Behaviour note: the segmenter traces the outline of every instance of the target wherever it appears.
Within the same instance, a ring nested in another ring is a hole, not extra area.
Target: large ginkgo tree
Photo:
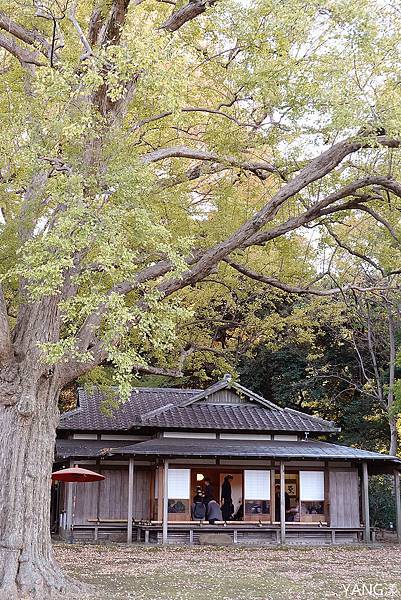
[[[70,592],[80,595],[78,584],[68,579],[52,558],[49,528],[49,489],[60,389],[104,362],[113,366],[122,399],[128,392],[133,372],[178,373],[192,346],[176,347],[176,325],[189,315],[199,284],[223,267],[288,291],[326,295],[337,292],[328,275],[309,288],[325,239],[318,233],[327,223],[362,217],[393,241],[389,270],[399,258],[399,210],[401,206],[400,145],[401,88],[399,11],[398,2],[370,0],[281,0],[189,0],[0,0],[0,598],[47,598]],[[315,251],[315,259],[305,262],[303,253],[308,243]],[[357,280],[345,282],[348,288],[362,288]]]

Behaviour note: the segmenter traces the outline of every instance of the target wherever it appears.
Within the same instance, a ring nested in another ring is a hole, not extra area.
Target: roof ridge
[[[301,416],[310,418],[320,422],[329,424],[335,427],[336,425],[334,421],[322,418],[322,417],[315,415],[311,415],[307,413],[291,408],[287,407],[284,407],[284,411],[290,412],[301,415]],[[340,431],[340,428],[336,427],[337,430]]]
[[[245,387],[230,378],[226,377],[223,380],[219,381],[198,393],[192,398],[191,398],[179,406],[183,407],[194,404],[203,398],[207,398],[208,396],[224,389],[229,389],[233,388],[237,391],[246,395],[255,402],[267,408],[282,411],[283,408],[266,399],[260,395]]]
[[[140,421],[142,422],[149,418],[150,418],[158,414],[166,411],[174,407],[175,407],[175,405],[171,403],[162,406],[152,410],[139,416]]]

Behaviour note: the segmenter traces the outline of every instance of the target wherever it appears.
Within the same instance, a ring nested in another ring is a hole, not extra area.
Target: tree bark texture
[[[10,395],[0,407],[0,436],[2,449],[0,459],[0,599],[40,599],[55,598],[79,591],[80,587],[65,576],[53,557],[50,534],[50,477],[54,456],[54,445],[58,420],[57,398],[58,393],[50,379],[44,379],[38,385],[35,400],[35,412],[30,414],[21,414],[19,402],[10,403]],[[14,382],[16,391],[20,390],[21,380],[8,381],[9,386]],[[5,373],[0,371],[0,382]]]
[[[47,297],[40,301],[22,305],[11,338],[11,347],[0,362],[0,586],[0,600],[29,599],[42,600],[76,594],[82,587],[65,576],[53,557],[50,534],[50,491],[56,429],[59,420],[58,399],[60,388],[60,377],[57,369],[52,369],[45,363],[40,345],[58,339],[60,323],[57,297]]]

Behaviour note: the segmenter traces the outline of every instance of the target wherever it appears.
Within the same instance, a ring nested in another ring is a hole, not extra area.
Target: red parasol
[[[74,543],[74,524],[76,503],[77,491],[77,483],[96,482],[106,479],[103,475],[89,470],[75,466],[69,468],[60,470],[52,473],[52,480],[56,480],[75,484],[74,486],[70,532],[70,543]]]
[[[106,478],[102,475],[92,471],[75,466],[73,467],[54,472],[52,474],[52,479],[67,482],[83,482],[81,483],[100,481]]]

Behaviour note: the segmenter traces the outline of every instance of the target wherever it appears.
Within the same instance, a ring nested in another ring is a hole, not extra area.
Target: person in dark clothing
[[[203,492],[204,496],[204,500],[203,500],[206,507],[207,507],[208,503],[214,498],[214,492],[213,487],[212,487],[210,478],[206,477],[204,480],[204,487]]]
[[[197,486],[196,491],[196,493],[193,499],[193,501],[194,503],[199,502],[204,502],[204,496],[202,492],[202,488],[199,486]]]
[[[204,520],[206,516],[206,508],[204,504],[202,498],[202,501],[194,502],[192,505],[192,519],[195,520]]]
[[[201,487],[197,486],[195,495],[193,498],[192,509],[191,511],[193,520],[204,520],[206,515],[206,507],[204,503],[204,498]]]
[[[226,520],[231,520],[232,515],[233,511],[232,494],[231,485],[230,481],[234,479],[232,475],[226,475],[223,482],[221,492],[221,496],[223,504],[222,507],[222,512],[223,520],[228,521]]]
[[[280,516],[280,501],[281,503],[280,494],[280,485],[277,484],[275,487],[275,521],[281,521]],[[290,513],[290,498],[289,494],[285,491],[285,507],[286,519],[287,521],[287,517]]]
[[[244,509],[243,502],[241,501],[238,508],[233,517],[234,520],[239,521],[243,520],[244,514]]]

